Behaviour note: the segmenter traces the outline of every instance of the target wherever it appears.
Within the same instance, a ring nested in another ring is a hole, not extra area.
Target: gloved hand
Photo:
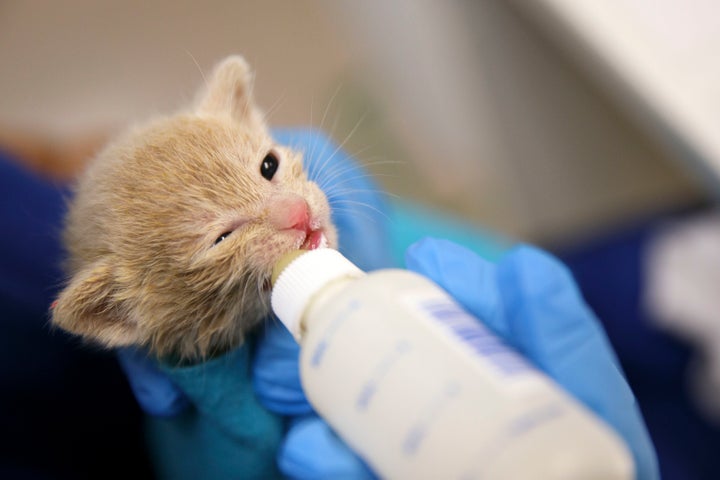
[[[410,247],[406,254],[407,267],[432,279],[456,298],[464,307],[602,418],[622,436],[631,449],[635,461],[638,480],[659,479],[657,459],[633,394],[622,374],[618,362],[598,321],[583,300],[570,274],[565,267],[549,255],[531,247],[520,247],[510,252],[496,264],[489,263],[466,249],[447,241],[427,239]],[[329,428],[320,418],[310,417],[299,421],[290,429],[279,457],[281,472],[292,478],[370,478],[371,474],[367,468]],[[291,337],[273,324],[266,332],[256,357],[255,388],[261,402],[276,412],[293,415],[310,410],[301,394],[296,365],[297,349]]]

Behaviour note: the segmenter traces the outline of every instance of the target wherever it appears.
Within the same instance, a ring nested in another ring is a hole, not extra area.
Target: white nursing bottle
[[[300,364],[301,381],[309,402],[345,441],[384,479],[499,479],[628,480],[634,478],[634,466],[628,449],[615,432],[490,332],[481,322],[464,311],[446,292],[425,277],[405,270],[383,270],[365,274],[335,250],[327,248],[292,254],[279,261],[273,277],[272,309],[301,345]]]

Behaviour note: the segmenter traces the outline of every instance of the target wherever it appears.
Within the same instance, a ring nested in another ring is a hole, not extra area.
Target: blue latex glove
[[[427,239],[410,247],[405,255],[408,268],[431,278],[455,297],[460,303],[510,344],[601,417],[625,439],[633,454],[639,480],[659,479],[656,455],[634,397],[619,367],[615,356],[598,321],[583,300],[568,270],[551,256],[531,247],[521,247],[512,251],[495,264],[486,261],[464,248],[447,241]],[[287,435],[278,463],[283,473],[293,478],[367,478],[371,475],[365,466],[318,417],[296,424]],[[256,359],[255,378],[261,401],[280,413],[294,414],[308,408],[300,394],[296,368],[289,368],[290,364],[297,361],[297,353],[290,344],[293,340],[274,326],[267,330]],[[283,388],[268,387],[269,379]]]
[[[127,377],[135,397],[142,409],[148,414],[160,417],[170,417],[180,414],[191,404],[186,396],[165,374],[161,372],[156,362],[144,352],[138,349],[130,347],[117,350],[117,357],[121,366]]]

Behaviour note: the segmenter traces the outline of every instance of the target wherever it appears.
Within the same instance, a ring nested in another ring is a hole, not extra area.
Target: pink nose
[[[270,210],[269,215],[269,220],[272,225],[279,230],[292,229],[306,231],[309,229],[309,208],[306,201],[302,198],[298,196],[287,196],[270,202],[268,206]]]

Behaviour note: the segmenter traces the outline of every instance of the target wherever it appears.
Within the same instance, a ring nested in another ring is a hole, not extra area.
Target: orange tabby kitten
[[[158,355],[197,361],[226,351],[243,343],[244,335],[269,313],[267,284],[274,262],[287,250],[337,244],[337,232],[331,223],[329,203],[317,185],[306,178],[300,154],[274,143],[251,96],[251,73],[242,57],[231,57],[219,64],[192,110],[154,120],[121,136],[92,161],[80,179],[68,213],[64,240],[69,253],[68,268],[70,279],[51,312],[54,325],[107,346],[142,345]]]

